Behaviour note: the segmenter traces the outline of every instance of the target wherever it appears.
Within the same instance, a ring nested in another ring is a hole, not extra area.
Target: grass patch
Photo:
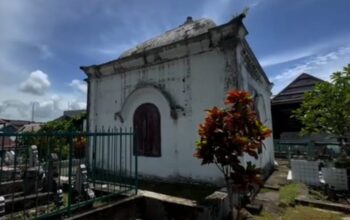
[[[338,213],[334,213],[332,212],[319,210],[311,207],[300,206],[296,206],[295,208],[291,207],[288,207],[285,212],[281,215],[279,216],[275,216],[270,213],[263,211],[260,216],[253,217],[255,218],[253,219],[260,220],[273,220],[277,219],[284,220],[333,220],[340,220],[342,219],[342,215]]]
[[[214,191],[218,189],[217,187],[210,186],[206,185],[188,184],[170,183],[160,182],[145,180],[139,180],[139,189],[141,189],[160,193],[173,196],[190,199],[192,200],[201,201],[207,196],[214,192]]]
[[[276,191],[268,188],[261,188],[259,192],[260,193],[265,193],[274,191]]]
[[[260,215],[259,216],[255,216],[254,219],[257,220],[273,220],[277,218],[278,218],[278,217],[264,210],[260,213]]]
[[[314,190],[309,190],[310,198],[317,200],[326,201],[327,201],[327,196],[322,193],[322,192]]]
[[[328,210],[323,210],[325,211],[320,210],[310,207],[300,206],[296,206],[296,208],[288,208],[283,219],[288,220],[296,219],[299,220],[311,220],[315,219],[330,220],[341,220],[342,216],[338,213],[329,212]]]
[[[66,207],[68,206],[69,194],[70,193],[63,193],[63,206]]]
[[[296,197],[298,196],[300,192],[303,185],[298,183],[294,183],[281,187],[279,192],[280,196],[280,200],[281,204],[288,205],[294,205]]]

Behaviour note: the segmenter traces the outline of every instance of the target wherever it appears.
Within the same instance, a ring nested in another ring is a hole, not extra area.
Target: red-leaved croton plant
[[[233,207],[232,196],[234,187],[241,190],[246,188],[250,183],[260,183],[260,170],[249,162],[245,165],[241,163],[240,158],[246,154],[258,159],[258,151],[262,149],[264,139],[270,136],[271,131],[260,122],[254,109],[252,96],[247,92],[243,91],[231,90],[227,95],[225,102],[225,108],[214,107],[210,110],[207,110],[207,115],[203,123],[199,125],[199,131],[200,138],[197,142],[196,151],[193,155],[202,160],[202,165],[214,163],[224,175],[226,182],[230,200],[231,207]]]

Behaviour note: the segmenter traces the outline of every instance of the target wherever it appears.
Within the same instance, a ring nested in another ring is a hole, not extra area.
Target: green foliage
[[[331,83],[326,82],[317,84],[312,91],[305,93],[304,100],[300,108],[294,111],[294,116],[301,121],[304,127],[302,129],[302,134],[322,133],[326,133],[338,136],[339,137],[344,137],[350,130],[350,64],[346,67],[344,67],[343,71],[333,73],[331,77]]]
[[[293,219],[302,220],[311,220],[315,219],[324,220],[341,220],[342,218],[341,213],[331,212],[328,210],[323,210],[317,209],[310,207],[301,206],[297,206],[294,208],[288,208],[281,219],[284,220],[295,220]]]
[[[271,213],[267,211],[263,210],[260,214],[259,216],[255,216],[254,219],[255,220],[275,220],[276,218],[276,216]]]
[[[86,113],[84,113],[80,115],[69,119],[57,120],[48,122],[42,126],[39,132],[44,132],[48,133],[55,132],[59,132],[78,131],[82,131],[82,127],[81,126],[82,122],[86,117]]]
[[[297,207],[289,207],[282,213],[272,213],[267,211],[263,211],[259,216],[255,216],[254,219],[259,220],[277,220],[275,219],[284,220],[316,220],[314,219],[321,220],[341,220],[342,218],[342,214],[334,212],[330,212],[327,210],[316,209],[311,207],[299,206],[295,206]]]
[[[299,194],[303,185],[301,184],[296,183],[292,183],[292,184],[287,185],[280,188],[279,195],[280,193],[280,201],[282,204],[289,205],[294,205],[295,201],[295,200]]]
[[[327,200],[327,196],[322,193],[324,192],[315,190],[312,189],[309,189],[309,194],[310,198],[311,198],[315,200],[320,200],[325,201]]]
[[[86,114],[82,114],[70,119],[50,121],[40,127],[42,128],[37,132],[38,136],[23,136],[20,141],[20,145],[35,145],[38,147],[39,157],[43,160],[47,160],[50,153],[56,153],[63,160],[68,158],[69,151],[70,137],[59,135],[59,133],[76,132],[82,131],[81,124],[82,126],[82,121],[86,118]],[[83,138],[79,137],[74,139],[75,147],[81,147],[85,144]],[[74,149],[75,153],[78,150]]]

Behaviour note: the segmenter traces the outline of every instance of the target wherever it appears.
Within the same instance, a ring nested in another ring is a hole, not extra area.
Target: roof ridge
[[[167,45],[182,40],[189,34],[188,38],[189,37],[194,37],[209,31],[209,29],[217,26],[213,20],[206,18],[202,18],[186,22],[178,26],[164,32],[154,37],[144,41],[127,50],[122,52],[118,58],[118,59],[126,57],[146,51],[152,49]]]
[[[272,98],[272,102],[274,100],[283,94],[291,85],[295,83],[303,76],[307,76],[318,81],[323,82],[325,81],[321,79],[314,76],[310,74],[306,73],[305,74],[304,72],[300,74],[286,86],[278,93]]]

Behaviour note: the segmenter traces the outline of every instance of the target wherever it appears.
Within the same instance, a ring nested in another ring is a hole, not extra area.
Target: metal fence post
[[[139,193],[138,192],[138,152],[135,145],[135,140],[134,142],[136,135],[133,131],[132,135],[133,137],[133,141],[132,148],[134,149],[132,149],[134,153],[135,161],[135,194]]]
[[[315,152],[313,150],[315,147],[315,142],[312,140],[310,140],[307,144],[307,154],[309,159],[313,157]]]
[[[135,137],[131,127],[130,130],[121,128],[100,132],[96,129],[94,133],[68,132],[35,133],[21,134],[8,133],[0,134],[0,150],[1,155],[0,166],[6,166],[11,168],[15,171],[5,173],[0,171],[0,183],[6,181],[10,182],[14,185],[19,181],[23,181],[25,185],[32,182],[28,178],[29,173],[35,173],[34,184],[35,184],[34,191],[28,191],[28,194],[23,195],[17,194],[16,187],[12,187],[9,191],[9,199],[13,204],[9,204],[8,217],[13,218],[20,216],[27,218],[28,213],[33,213],[30,218],[43,219],[53,218],[67,216],[72,216],[76,210],[80,212],[82,207],[93,204],[95,202],[104,200],[126,192],[137,194],[138,188],[138,158],[137,151],[134,151],[134,143]],[[88,184],[93,183],[94,187],[89,190],[97,190],[95,184],[100,190],[104,190],[103,194],[93,194],[97,196],[79,197],[75,193],[78,187],[73,185],[77,166],[79,161],[81,145],[80,136],[86,136],[94,139],[89,141],[88,147],[92,147],[86,157],[92,157],[85,161],[92,167],[91,173],[87,172],[88,177],[86,179]],[[39,157],[39,162],[34,167],[28,167],[28,152],[21,152],[34,144],[38,145]],[[61,193],[59,203],[57,194],[56,185],[60,190],[64,183],[68,183],[68,188],[62,188],[67,195],[63,201]],[[18,211],[18,206],[12,201],[23,198],[23,202],[32,199],[34,202],[26,203],[22,210]],[[4,161],[3,154],[11,150],[14,151],[13,157],[10,162]],[[14,137],[13,148],[7,148],[4,143],[8,137]],[[18,175],[16,171],[23,169],[26,175]],[[101,162],[96,159],[105,160],[99,174]],[[39,191],[38,188],[40,183],[42,183],[43,190]],[[104,185],[108,186],[106,193]],[[30,185],[24,187],[29,190]],[[117,178],[112,179],[112,174]]]
[[[3,162],[5,158],[4,159],[5,155],[4,157],[5,153],[4,149],[5,141],[5,134],[0,134],[2,138],[1,154],[1,166],[0,179],[0,183],[2,183],[3,166]]]
[[[122,131],[123,133],[122,128],[120,128],[119,131],[119,145],[120,149],[118,150],[120,150],[119,161],[119,178],[118,178],[120,182],[120,188],[123,184],[122,171]]]
[[[94,188],[96,187],[95,181],[96,177],[95,175],[96,171],[96,152],[97,138],[96,131],[97,133],[97,128],[95,128],[95,131],[93,135],[93,146],[91,147],[93,147],[92,151],[93,149],[92,156],[92,180]]]
[[[69,186],[68,203],[68,216],[71,216],[71,212],[72,196],[72,167],[73,145],[73,136],[71,132],[68,137],[69,139],[69,163],[68,168],[69,166],[68,173],[68,181]]]

